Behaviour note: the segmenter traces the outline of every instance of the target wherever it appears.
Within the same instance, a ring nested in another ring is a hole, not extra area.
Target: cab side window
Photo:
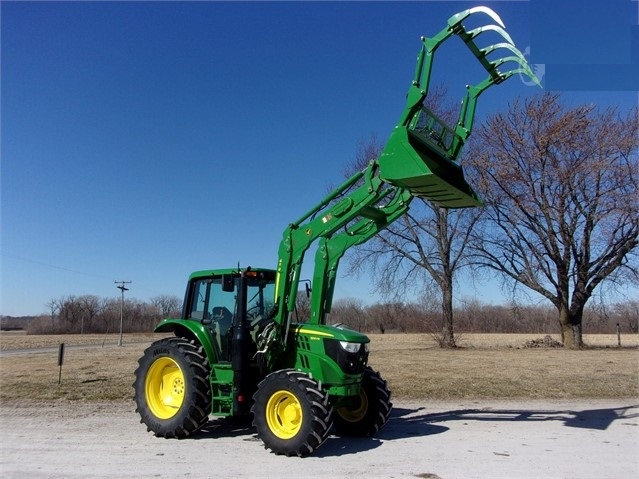
[[[210,311],[207,311],[208,295],[208,281],[202,280],[197,281],[192,290],[190,318],[201,320],[210,318]]]

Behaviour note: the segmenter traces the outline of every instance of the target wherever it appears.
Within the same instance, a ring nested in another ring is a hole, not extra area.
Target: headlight
[[[342,348],[346,351],[350,353],[355,353],[359,352],[362,343],[354,342],[340,341],[340,344]]]
[[[370,343],[366,343],[364,344],[365,350],[366,351],[364,352],[369,353],[370,349]]]

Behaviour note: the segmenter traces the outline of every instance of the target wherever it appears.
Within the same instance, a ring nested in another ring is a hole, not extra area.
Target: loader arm
[[[375,207],[376,214],[371,214],[350,225],[341,232],[328,238],[324,237],[320,239],[316,253],[310,316],[309,323],[314,324],[326,324],[326,315],[330,313],[339,262],[349,248],[365,243],[403,215],[408,209],[413,197],[408,190],[397,188],[392,199],[384,206]]]
[[[269,330],[269,361],[273,361],[287,346],[287,340],[293,316],[304,255],[314,242],[318,242],[314,268],[310,323],[321,325],[330,311],[339,261],[350,247],[366,242],[404,214],[415,196],[424,198],[442,207],[451,208],[481,206],[481,200],[465,180],[461,166],[457,162],[464,143],[472,131],[477,99],[490,86],[500,83],[517,73],[525,74],[538,83],[529,65],[514,44],[501,19],[488,7],[475,7],[452,16],[444,29],[432,38],[422,37],[414,78],[409,88],[404,109],[379,158],[371,162],[366,169],[352,176],[299,219],[287,227],[280,242],[275,295],[278,307],[274,317],[275,327]],[[423,105],[428,93],[434,55],[440,44],[458,35],[489,75],[477,85],[469,85],[461,106],[456,126],[449,126]],[[473,14],[487,15],[494,23],[470,30],[464,28],[463,21]],[[478,45],[477,40],[484,32],[492,32],[504,40],[484,47]],[[489,58],[494,52],[507,50],[510,54],[495,59]],[[502,71],[501,66],[514,64],[513,68]]]
[[[305,253],[314,242],[321,238],[330,238],[339,230],[359,217],[368,220],[374,220],[377,210],[376,206],[396,189],[382,180],[379,175],[377,162],[372,162],[364,171],[356,173],[342,185],[328,195],[317,205],[296,221],[287,227],[280,242],[275,295],[278,308],[274,320],[280,327],[273,331],[279,330],[280,341],[273,341],[273,343],[285,345],[294,310],[301,269]]]

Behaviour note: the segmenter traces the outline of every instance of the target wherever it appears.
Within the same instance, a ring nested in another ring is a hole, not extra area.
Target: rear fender
[[[200,322],[195,320],[175,319],[164,319],[155,327],[154,332],[173,332],[176,336],[186,338],[200,344],[203,348],[210,364],[214,364],[218,362],[220,352],[216,343],[213,337],[213,333],[210,328]]]

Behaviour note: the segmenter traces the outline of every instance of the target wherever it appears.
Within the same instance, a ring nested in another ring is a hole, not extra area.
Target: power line
[[[2,257],[13,259],[46,267],[59,270],[73,273],[81,275],[93,277],[103,279],[110,279],[105,276],[92,273],[85,272],[61,266],[48,263],[41,261],[23,257],[21,256],[10,254],[5,253],[1,253]]]

